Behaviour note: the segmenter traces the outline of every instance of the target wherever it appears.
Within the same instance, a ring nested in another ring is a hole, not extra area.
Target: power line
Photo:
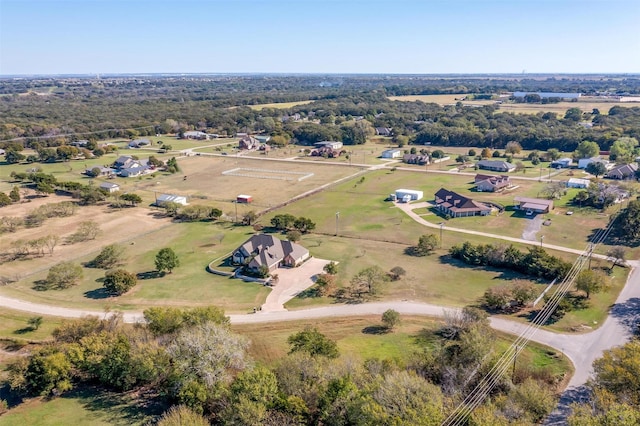
[[[612,216],[607,228],[598,230],[592,241],[576,260],[554,293],[528,326],[502,355],[491,369],[471,392],[456,408],[442,424],[447,426],[462,425],[475,408],[477,408],[505,374],[518,355],[526,346],[530,340],[540,327],[545,324],[557,308],[562,299],[572,286],[579,273],[590,260],[596,246],[606,240],[611,231],[619,212]]]

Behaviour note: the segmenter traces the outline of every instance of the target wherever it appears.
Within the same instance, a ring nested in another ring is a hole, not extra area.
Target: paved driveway
[[[317,275],[323,273],[323,267],[330,261],[316,258],[311,258],[298,268],[281,268],[276,271],[279,277],[278,283],[274,285],[272,290],[262,307],[262,312],[269,312],[286,311],[283,304],[292,299],[298,294],[313,285]]]

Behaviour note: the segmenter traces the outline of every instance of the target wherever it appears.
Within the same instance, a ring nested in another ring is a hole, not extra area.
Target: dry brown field
[[[251,205],[241,206],[245,210],[250,207],[256,210],[272,207],[288,200],[293,197],[321,186],[325,184],[358,172],[359,168],[351,167],[280,161],[274,161],[233,156],[195,156],[178,159],[182,172],[168,176],[162,176],[157,179],[146,179],[135,182],[133,189],[142,196],[151,199],[157,194],[168,193],[190,196],[190,203],[214,205],[226,212],[234,209],[234,202],[238,194],[247,194],[252,196],[254,201]],[[253,175],[252,177],[224,175],[221,173],[239,168],[244,170],[238,172]],[[298,179],[309,173],[314,174],[300,181]],[[300,174],[277,173],[279,172],[291,172]]]
[[[13,233],[3,233],[0,239],[0,255],[4,258],[11,255],[11,246],[14,241],[21,240],[31,240],[51,235],[56,235],[60,237],[60,244],[56,246],[52,255],[47,254],[42,257],[30,257],[24,260],[8,262],[0,265],[0,276],[13,280],[17,280],[25,276],[45,270],[60,262],[78,258],[92,252],[97,251],[102,247],[112,243],[125,241],[159,229],[170,224],[170,219],[164,218],[147,209],[133,208],[112,209],[106,205],[80,207],[73,216],[47,219],[42,226],[31,228],[21,228]],[[53,195],[46,197],[33,198],[31,202],[25,202],[3,207],[1,214],[5,217],[23,217],[41,205],[66,201],[71,201],[70,197]],[[93,240],[71,244],[64,244],[65,239],[76,231],[80,222],[92,220],[99,224],[101,231],[99,237]]]
[[[564,114],[568,109],[576,107],[580,108],[583,112],[590,112],[595,108],[599,109],[602,114],[606,114],[613,106],[631,107],[640,105],[639,103],[629,102],[620,102],[604,100],[592,97],[583,97],[577,102],[562,102],[551,104],[541,104],[509,103],[505,102],[499,105],[499,111],[526,114],[535,114],[539,112],[554,112],[558,114]],[[444,95],[417,95],[397,96],[389,97],[390,100],[405,101],[421,101],[427,103],[436,103],[442,105],[453,105],[466,95],[464,94],[446,94]],[[496,100],[472,100],[468,101],[461,101],[465,105],[487,105],[496,104]]]

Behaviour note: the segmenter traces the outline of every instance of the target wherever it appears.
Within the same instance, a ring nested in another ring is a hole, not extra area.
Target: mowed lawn
[[[68,425],[113,426],[143,425],[152,424],[163,412],[167,407],[160,403],[142,404],[133,394],[112,392],[97,388],[85,387],[67,392],[60,397],[49,400],[42,398],[36,398],[28,400],[0,416],[0,426],[26,425],[33,426],[51,426]]]
[[[335,259],[338,263],[338,286],[348,286],[352,277],[365,267],[378,266],[387,272],[398,265],[406,270],[406,275],[397,281],[387,282],[381,285],[380,292],[372,300],[405,300],[420,301],[451,306],[476,305],[487,288],[508,282],[513,279],[527,279],[519,274],[487,268],[471,267],[448,257],[448,247],[470,240],[477,244],[482,240],[470,238],[461,238],[456,234],[444,235],[444,247],[425,257],[415,257],[405,254],[406,245],[372,240],[310,235],[303,238],[301,243],[310,249],[313,254],[325,259]],[[310,298],[298,297],[285,304],[288,309],[298,309],[320,304],[335,303],[333,298]],[[539,287],[540,293],[545,287],[541,283]]]

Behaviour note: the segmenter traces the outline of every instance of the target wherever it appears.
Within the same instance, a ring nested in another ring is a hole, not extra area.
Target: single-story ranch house
[[[509,176],[503,175],[495,176],[497,175],[489,175],[477,174],[475,177],[474,182],[478,191],[481,192],[496,192],[501,190],[511,185]]]
[[[463,217],[480,215],[485,216],[490,214],[492,209],[488,206],[484,204],[463,196],[451,191],[442,188],[435,193],[436,207],[439,211],[452,217]]]
[[[252,236],[233,252],[232,257],[233,263],[242,265],[246,265],[248,270],[258,273],[261,267],[266,266],[270,272],[282,266],[291,267],[299,266],[303,262],[308,259],[310,255],[308,250],[300,245],[289,241],[284,241],[272,235],[262,234],[258,234]]]
[[[637,165],[633,163],[628,164],[619,165],[610,170],[605,176],[605,177],[613,179],[618,179],[622,180],[625,179],[634,178],[638,169]]]
[[[554,207],[553,200],[539,199],[535,198],[519,197],[514,197],[514,207],[519,210],[523,210],[527,212],[527,215],[530,215],[534,213],[549,213]]]
[[[501,172],[510,172],[515,170],[515,166],[510,163],[505,161],[487,160],[478,161],[477,166],[480,169],[496,171]]]
[[[407,164],[414,164],[423,165],[428,164],[430,163],[430,159],[428,155],[424,154],[405,154],[403,157],[403,162]]]
[[[323,147],[327,147],[330,148],[334,150],[338,150],[342,149],[343,145],[343,142],[339,141],[320,141],[322,142],[317,142],[313,145],[318,149]]]

